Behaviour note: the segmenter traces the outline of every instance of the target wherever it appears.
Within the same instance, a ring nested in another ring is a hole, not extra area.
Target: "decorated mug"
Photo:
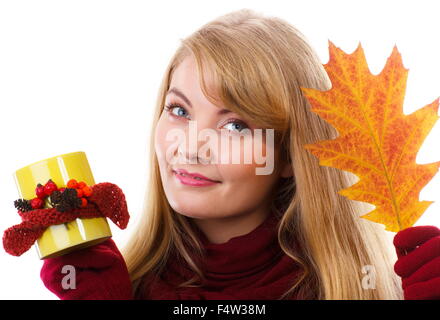
[[[44,185],[50,178],[59,188],[66,187],[69,180],[74,179],[78,181],[82,181],[90,186],[96,184],[85,153],[80,151],[60,155],[33,163],[16,171],[14,177],[18,190],[20,198],[27,199],[31,199],[36,197],[35,189],[38,184]],[[78,218],[72,221],[48,227],[36,242],[35,246],[40,259],[50,258],[62,255],[78,249],[94,245],[104,241],[112,236],[109,225],[105,217],[97,217],[95,218]],[[51,207],[50,202],[46,201],[44,205],[45,208]]]

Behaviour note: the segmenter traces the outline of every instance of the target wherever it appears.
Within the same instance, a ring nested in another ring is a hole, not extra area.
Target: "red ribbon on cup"
[[[104,217],[108,218],[121,229],[126,229],[130,217],[127,208],[125,196],[121,189],[117,185],[107,182],[91,185],[93,193],[88,199],[87,205],[82,208],[76,208],[65,212],[61,212],[54,208],[36,209],[23,212],[18,209],[18,214],[22,217],[22,222],[7,229],[3,235],[3,245],[6,252],[14,256],[19,256],[28,251],[38,238],[43,234],[47,227],[72,221],[78,218],[89,218]]]

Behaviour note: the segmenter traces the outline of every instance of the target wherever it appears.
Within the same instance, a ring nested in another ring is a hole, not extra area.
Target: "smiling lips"
[[[208,186],[220,183],[220,181],[218,181],[212,180],[198,173],[190,173],[183,169],[176,169],[178,170],[173,170],[173,172],[178,179],[179,179],[182,184],[193,186]]]

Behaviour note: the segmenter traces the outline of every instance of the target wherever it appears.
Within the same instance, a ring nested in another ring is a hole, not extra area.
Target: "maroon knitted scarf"
[[[253,300],[267,299],[272,300],[280,298],[296,281],[302,272],[300,266],[284,253],[279,246],[277,234],[278,220],[274,215],[270,215],[266,220],[250,233],[232,238],[224,244],[212,244],[199,229],[198,234],[205,250],[205,258],[201,264],[202,269],[206,279],[201,287],[178,287],[179,284],[189,279],[194,275],[186,265],[181,257],[175,256],[170,259],[163,273],[154,277],[146,277],[137,291],[137,298],[158,300],[185,299],[195,300],[206,299],[249,299]]]

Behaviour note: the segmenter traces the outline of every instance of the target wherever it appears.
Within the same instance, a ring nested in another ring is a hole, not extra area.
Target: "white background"
[[[0,231],[20,222],[12,202],[19,197],[11,174],[16,170],[33,162],[60,154],[76,151],[86,151],[96,182],[110,181],[124,189],[132,219],[128,229],[121,231],[110,222],[116,244],[123,245],[136,221],[141,208],[148,169],[147,158],[150,124],[159,84],[169,60],[179,44],[179,39],[186,37],[202,25],[220,15],[237,9],[246,8],[285,19],[303,32],[324,63],[328,62],[328,39],[347,53],[353,52],[361,41],[371,72],[377,75],[382,69],[395,43],[402,55],[405,68],[410,68],[403,113],[408,114],[430,103],[440,95],[440,58],[438,1],[248,1],[21,1],[0,1],[0,182]],[[34,248],[18,258],[7,254],[0,247],[0,299],[56,299],[45,287],[38,276],[42,265]],[[436,175],[420,194],[420,200],[436,201],[415,225],[430,224],[440,226],[440,175]],[[440,160],[440,127],[437,123],[423,145],[417,157],[417,163],[427,163]]]

